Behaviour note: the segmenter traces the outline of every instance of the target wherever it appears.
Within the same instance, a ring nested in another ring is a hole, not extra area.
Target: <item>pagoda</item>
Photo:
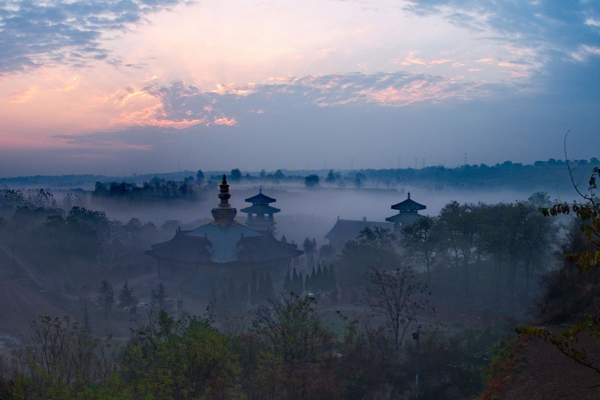
[[[393,223],[396,231],[411,224],[424,217],[418,213],[418,211],[426,209],[426,206],[416,202],[411,199],[409,191],[407,199],[401,202],[391,206],[391,210],[392,209],[400,211],[396,215],[386,218],[386,221]]]
[[[178,228],[173,238],[169,241],[152,245],[145,253],[158,261],[158,278],[183,279],[180,289],[205,297],[211,285],[217,289],[226,279],[232,278],[236,282],[248,282],[253,272],[268,273],[275,279],[282,279],[289,268],[291,260],[304,253],[295,245],[278,240],[272,235],[266,235],[234,220],[238,211],[229,204],[230,194],[225,174],[223,176],[219,195],[220,203],[210,211],[214,220],[193,230],[184,231]]]
[[[262,189],[259,189],[259,194],[249,198],[245,199],[245,202],[252,203],[252,206],[241,209],[240,211],[248,214],[246,225],[255,230],[262,233],[269,233],[273,235],[275,230],[275,222],[273,216],[276,213],[280,212],[280,209],[271,206],[268,204],[276,202],[276,199],[267,196],[262,193]]]

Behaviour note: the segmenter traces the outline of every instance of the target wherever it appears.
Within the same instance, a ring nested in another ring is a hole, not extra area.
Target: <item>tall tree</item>
[[[266,275],[265,279],[265,283],[264,296],[265,300],[273,300],[275,299],[275,295],[274,286],[269,272],[267,272]]]
[[[118,307],[122,309],[134,306],[136,305],[138,300],[133,294],[133,289],[128,286],[127,280],[124,284],[118,297]]]
[[[427,285],[415,279],[414,273],[411,267],[389,271],[382,271],[372,266],[365,277],[368,304],[374,314],[383,317],[392,333],[396,352],[397,353],[409,328],[417,322],[418,315],[424,310],[428,299],[423,298],[427,289]]]
[[[446,240],[446,246],[450,250],[452,259],[457,270],[461,267],[463,271],[464,293],[465,297],[470,298],[470,280],[469,265],[472,260],[474,252],[474,246],[480,230],[480,222],[478,219],[477,206],[472,204],[463,204],[453,201],[442,208],[440,212],[439,221],[441,229]]]
[[[314,188],[318,186],[319,184],[319,176],[315,174],[311,174],[311,175],[306,176],[304,180],[304,183],[307,188]]]
[[[98,304],[104,308],[105,315],[109,314],[114,304],[114,293],[112,285],[108,281],[107,279],[102,280],[98,289],[97,300]]]
[[[409,225],[402,230],[401,243],[403,248],[411,259],[425,264],[429,282],[431,281],[430,270],[435,258],[438,237],[440,236],[436,234],[436,219],[426,216]]]
[[[306,256],[307,262],[309,267],[310,267],[314,266],[315,258],[315,254],[317,250],[317,246],[316,241],[314,238],[311,241],[308,237],[304,239],[303,245],[303,249]]]
[[[160,282],[155,290],[152,291],[152,303],[157,306],[158,306],[159,310],[165,311],[169,311],[172,305],[170,300],[168,300],[168,294],[164,285],[163,282]]]
[[[260,301],[258,293],[258,289],[257,274],[256,270],[252,270],[251,284],[250,289],[250,301],[252,305],[256,305],[260,303]]]
[[[288,268],[285,279],[284,278],[283,288],[286,293],[291,293],[293,290],[292,286],[292,282],[289,269]]]
[[[388,229],[376,227],[362,230],[356,240],[350,241],[345,244],[340,261],[339,277],[341,284],[353,286],[362,284],[364,275],[368,271],[370,266],[377,265],[380,270],[394,270],[403,264],[400,255],[396,252],[397,237]]]
[[[236,168],[234,169],[232,169],[231,172],[230,177],[231,181],[235,182],[239,182],[241,180],[242,176],[240,169]]]

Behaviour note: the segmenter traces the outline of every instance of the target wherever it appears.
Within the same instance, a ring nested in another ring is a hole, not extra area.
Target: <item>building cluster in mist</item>
[[[247,285],[251,288],[256,285],[256,279],[264,279],[279,285],[289,271],[293,261],[303,254],[296,244],[287,242],[284,231],[280,241],[275,236],[275,215],[281,210],[270,205],[277,200],[262,193],[262,188],[257,195],[244,200],[252,205],[239,210],[247,214],[246,225],[236,221],[237,210],[229,204],[230,195],[226,175],[223,175],[219,194],[220,204],[211,210],[213,220],[192,230],[182,230],[178,227],[173,238],[167,241],[155,244],[144,253],[156,259],[158,270],[158,278],[178,282],[178,289],[207,299],[226,285],[229,279],[236,285]],[[355,240],[365,228],[385,228],[399,235],[402,228],[411,224],[422,217],[418,212],[427,207],[412,200],[409,193],[407,199],[390,207],[399,212],[382,222],[362,220],[346,220],[338,219],[333,227],[324,237],[329,240],[330,255],[341,253],[345,244],[349,241]],[[304,245],[307,258],[311,260],[317,244],[307,238],[308,244]],[[314,261],[305,267],[314,267]]]

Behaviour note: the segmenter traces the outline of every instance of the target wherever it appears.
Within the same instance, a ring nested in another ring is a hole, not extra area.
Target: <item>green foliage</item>
[[[537,337],[552,344],[564,354],[578,363],[594,370],[600,374],[600,366],[591,359],[588,355],[588,351],[584,346],[579,344],[579,334],[585,334],[591,336],[595,341],[596,346],[600,346],[600,318],[592,314],[585,314],[584,320],[570,328],[559,333],[554,333],[546,328],[531,326],[516,327],[515,331],[520,334],[532,335]]]
[[[125,347],[122,362],[123,374],[128,386],[128,390],[133,398],[178,398],[235,399],[241,398],[239,391],[239,367],[237,359],[230,346],[227,337],[211,327],[207,321],[187,316],[176,321],[165,312],[160,311],[157,319],[149,325],[136,330],[134,339]]]
[[[114,358],[113,346],[109,337],[105,340],[96,339],[78,325],[74,324],[66,317],[61,319],[44,316],[32,324],[32,335],[22,352],[13,353],[13,364],[17,372],[13,389],[15,398],[56,399],[112,398],[117,399],[126,398],[118,393],[123,389],[120,380],[116,374],[117,366]]]
[[[340,399],[343,389],[343,385],[337,370],[337,359],[332,353],[336,340],[335,335],[323,326],[323,322],[315,310],[313,299],[291,295],[278,302],[273,301],[261,306],[255,311],[252,330],[237,337],[234,344],[240,355],[241,362],[244,367],[242,374],[242,386],[250,399]]]
[[[485,383],[489,382],[504,368],[506,363],[514,357],[518,346],[518,339],[517,337],[507,340],[501,340],[491,348],[491,358],[488,366],[483,371],[483,379]]]
[[[580,235],[572,233],[571,238],[570,249],[565,250],[565,257],[566,263],[561,273],[568,278],[565,283],[570,286],[569,297],[578,303],[578,307],[573,311],[580,312],[584,311],[583,320],[563,332],[554,333],[547,329],[533,326],[516,327],[517,333],[532,335],[551,343],[559,349],[562,353],[579,363],[600,373],[600,366],[591,361],[585,348],[578,344],[578,335],[583,334],[591,336],[596,342],[596,346],[600,346],[600,318],[594,314],[585,312],[586,308],[597,309],[597,290],[595,290],[595,283],[598,279],[598,273],[597,269],[600,265],[600,214],[600,203],[595,192],[597,188],[596,179],[600,177],[600,171],[599,167],[594,167],[589,182],[588,195],[580,194],[584,200],[584,204],[556,204],[549,208],[540,208],[540,212],[545,216],[554,216],[573,213],[577,217],[580,224],[580,231],[587,240],[586,244],[577,243],[576,239],[581,239]],[[545,299],[554,300],[553,292],[558,287],[552,284],[547,287]],[[569,268],[573,263],[583,275],[570,273]],[[592,307],[581,307],[586,303],[581,300],[590,299],[594,300]],[[543,304],[542,312],[546,305]]]

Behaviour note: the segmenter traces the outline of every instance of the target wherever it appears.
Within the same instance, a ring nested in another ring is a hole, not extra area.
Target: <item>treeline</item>
[[[123,181],[106,183],[96,182],[93,194],[95,199],[110,199],[122,201],[145,202],[181,199],[191,201],[196,201],[201,199],[205,196],[206,187],[204,184],[204,175],[202,171],[198,171],[196,178],[190,176],[181,181],[176,181],[161,179],[156,177],[140,185]]]
[[[333,326],[331,321],[316,312],[314,298],[291,296],[258,307],[248,315],[249,325],[226,331],[215,328],[210,316],[203,318],[184,316],[178,319],[163,310],[151,315],[148,324],[137,326],[125,344],[119,345],[111,339],[97,339],[82,326],[67,319],[45,317],[33,324],[31,339],[13,351],[0,370],[0,398],[55,399],[195,399],[271,399],[275,400],[370,399],[412,398],[415,394],[415,362],[419,363],[419,399],[441,399],[472,398],[481,391],[494,353],[490,348],[504,334],[490,331],[480,332],[470,331],[447,333],[429,327],[419,332],[420,347],[417,355],[413,339],[397,350],[386,326],[362,325],[341,315]]]
[[[413,224],[403,228],[397,235],[389,230],[379,228],[363,230],[357,239],[346,244],[339,259],[335,264],[343,286],[358,287],[369,266],[374,265],[382,269],[393,269],[399,266],[413,265],[419,268],[436,296],[455,297],[467,301],[477,299],[479,305],[507,306],[519,303],[526,305],[536,293],[541,276],[553,269],[555,261],[552,255],[558,244],[558,228],[552,219],[544,217],[537,209],[550,203],[546,193],[536,193],[527,201],[493,204],[475,204],[451,202],[444,206],[437,217],[422,217]]]
[[[380,184],[389,185],[395,183],[417,185],[427,185],[439,189],[447,187],[462,188],[479,188],[483,189],[496,188],[510,188],[530,190],[539,190],[541,181],[545,187],[555,187],[562,184],[570,183],[568,167],[566,161],[550,159],[546,161],[538,161],[528,165],[509,161],[491,166],[485,164],[475,165],[465,165],[454,168],[449,168],[442,166],[432,166],[423,168],[385,169],[376,170],[370,169],[356,171],[365,175],[367,179]],[[600,166],[600,161],[595,157],[589,160],[576,160],[570,161],[570,168],[576,173],[584,171],[582,176],[586,176],[589,170],[596,166]]]
[[[313,296],[318,300],[323,295],[327,296],[334,305],[337,301],[337,298],[339,293],[337,281],[333,264],[325,265],[322,268],[320,264],[316,269],[313,265],[311,272],[304,276],[302,272],[298,274],[294,267],[291,275],[289,269],[284,281],[283,286],[284,292],[291,293],[301,294],[306,292]]]
[[[23,265],[27,266],[29,277],[39,277],[44,287],[52,287],[53,290],[75,294],[76,288],[107,273],[110,268],[120,263],[130,263],[127,258],[135,258],[138,262],[147,248],[153,243],[172,235],[177,226],[182,226],[179,221],[167,221],[163,226],[158,227],[151,223],[142,223],[138,218],[132,218],[127,222],[109,220],[104,212],[91,210],[80,205],[85,202],[78,194],[68,193],[60,200],[56,200],[51,192],[44,190],[22,192],[11,189],[0,189],[0,255],[5,266],[1,272],[3,276],[19,277],[24,274]]]
[[[266,181],[276,183],[291,182],[305,184],[309,187],[322,186],[355,187],[372,186],[423,185],[439,189],[447,187],[460,188],[510,188],[532,190],[540,190],[540,182],[544,182],[544,187],[553,187],[570,181],[567,163],[562,160],[550,159],[546,161],[537,161],[532,164],[514,163],[510,161],[493,165],[479,164],[467,164],[453,168],[441,166],[415,167],[383,169],[337,170],[294,170],[278,169],[274,171],[242,171],[236,167],[227,174],[231,182],[248,181],[255,182]],[[181,182],[190,177],[190,170],[181,172],[139,175],[115,179],[102,176],[88,175],[38,176],[7,178],[0,178],[0,184],[12,186],[75,187],[93,187],[95,182],[125,184],[143,187],[145,181],[149,184],[154,178],[168,182]],[[576,176],[580,170],[584,170],[583,178],[589,169],[600,165],[600,161],[595,157],[588,160],[572,160],[569,165]],[[209,176],[212,181],[220,181],[223,172],[213,173]]]
[[[322,187],[357,188],[379,186],[391,187],[402,185],[427,186],[436,189],[448,188],[467,189],[510,188],[525,190],[540,190],[540,182],[544,182],[544,187],[555,187],[566,183],[570,185],[569,168],[576,177],[586,177],[589,169],[600,166],[600,160],[595,158],[578,160],[565,161],[553,159],[546,161],[537,161],[532,164],[515,163],[508,161],[490,166],[483,164],[465,165],[453,168],[441,166],[433,166],[418,168],[373,169],[347,170],[313,170],[295,171],[279,170],[268,173],[264,170],[259,173],[243,172],[236,168],[228,176],[233,182],[244,181],[267,181],[276,183],[293,182],[297,184],[303,184],[308,188]],[[217,180],[220,175],[213,175],[210,179]]]

